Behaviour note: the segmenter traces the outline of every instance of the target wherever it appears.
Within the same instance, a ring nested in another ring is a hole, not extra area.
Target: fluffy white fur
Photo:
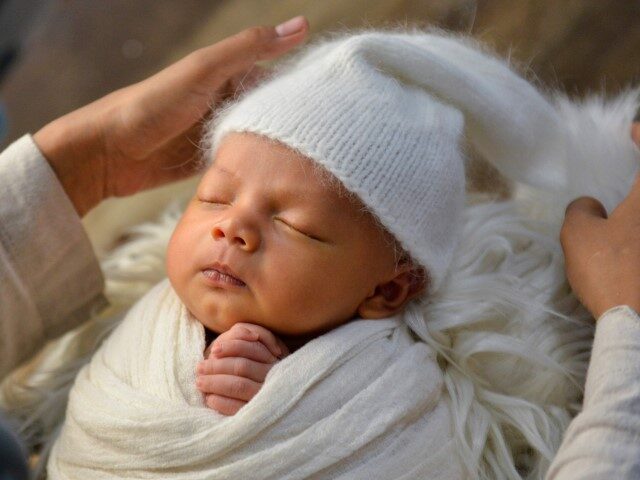
[[[576,103],[560,98],[556,103],[566,126],[566,152],[558,152],[558,161],[566,163],[568,183],[563,191],[544,192],[517,185],[515,201],[500,203],[470,197],[465,213],[462,241],[454,258],[453,268],[438,294],[420,306],[423,314],[414,316],[410,324],[413,330],[438,352],[446,388],[450,396],[457,442],[473,478],[503,479],[541,479],[559,445],[563,431],[579,407],[592,335],[591,321],[569,291],[564,278],[558,234],[564,208],[570,199],[583,194],[596,195],[611,210],[625,195],[638,168],[638,154],[629,138],[629,125],[638,106],[638,95],[634,90],[607,103],[599,98]],[[103,263],[107,280],[107,293],[115,307],[59,341],[40,357],[31,370],[4,383],[4,405],[21,423],[31,448],[44,447],[41,464],[63,418],[69,389],[76,371],[89,359],[99,340],[118,323],[124,310],[165,275],[163,263],[166,243],[183,206],[173,205],[157,222],[132,229],[130,241],[110,253]]]

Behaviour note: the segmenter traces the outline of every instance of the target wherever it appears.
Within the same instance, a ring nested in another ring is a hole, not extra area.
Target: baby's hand
[[[204,393],[206,405],[224,415],[233,415],[258,392],[269,370],[280,359],[289,354],[285,344],[264,327],[248,323],[236,323],[232,328],[218,336],[205,351],[205,359],[198,364],[196,382],[198,389]]]

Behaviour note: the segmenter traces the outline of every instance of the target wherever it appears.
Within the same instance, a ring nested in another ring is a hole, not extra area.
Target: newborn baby
[[[357,197],[344,189],[338,180],[311,160],[280,143],[259,135],[246,133],[229,133],[220,147],[213,164],[205,174],[171,238],[167,253],[167,273],[173,287],[192,315],[216,338],[206,360],[199,365],[197,385],[206,395],[206,404],[224,414],[233,414],[256,394],[272,364],[280,357],[312,338],[356,317],[367,319],[387,318],[400,311],[407,302],[426,290],[424,270],[416,266],[406,254],[400,254],[398,242],[380,225]]]
[[[555,140],[563,135],[554,110],[539,93],[504,64],[463,40],[418,31],[349,33],[318,42],[255,88],[216,112],[204,130],[204,160],[211,163],[173,234],[167,252],[167,277],[138,301],[78,375],[70,394],[65,422],[47,465],[51,480],[75,478],[256,478],[300,479],[317,478],[408,478],[455,479],[476,468],[457,455],[469,448],[462,426],[453,424],[451,401],[467,405],[474,389],[461,378],[464,396],[450,396],[418,296],[435,294],[446,281],[460,236],[465,200],[463,138],[511,178],[540,186],[555,179]]]

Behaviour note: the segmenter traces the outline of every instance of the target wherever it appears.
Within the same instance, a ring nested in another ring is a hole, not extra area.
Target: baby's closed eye
[[[201,203],[213,205],[230,205],[230,202],[222,199],[212,198],[210,199],[198,198],[198,201]]]
[[[301,234],[313,240],[320,242],[324,242],[324,240],[316,235],[309,233],[304,229],[293,225],[289,222],[279,217],[276,217],[273,219],[279,221],[297,233]]]
[[[307,227],[298,226],[292,221],[283,219],[282,217],[277,216],[273,217],[274,221],[280,222],[293,231],[315,241],[322,242],[326,242],[323,238],[310,231],[311,229]],[[222,198],[214,197],[208,197],[206,198],[198,197],[199,202],[212,207],[218,207],[231,206],[231,202]]]

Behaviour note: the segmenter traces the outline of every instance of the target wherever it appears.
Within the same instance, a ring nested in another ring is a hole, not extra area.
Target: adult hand
[[[640,175],[638,175],[629,194],[608,217],[605,209],[599,201],[590,197],[581,197],[570,203],[566,210],[564,223],[561,230],[560,238],[565,257],[565,267],[568,280],[575,294],[596,320],[608,309],[618,305],[628,305],[640,314]]]
[[[37,132],[33,138],[51,165],[79,215],[83,215],[104,199],[114,196],[124,196],[186,177],[196,172],[201,123],[211,108],[254,83],[265,72],[254,62],[278,57],[301,43],[308,32],[308,22],[300,15],[276,27],[266,26],[252,27],[212,45],[198,50],[146,80],[121,89],[52,122]]]

